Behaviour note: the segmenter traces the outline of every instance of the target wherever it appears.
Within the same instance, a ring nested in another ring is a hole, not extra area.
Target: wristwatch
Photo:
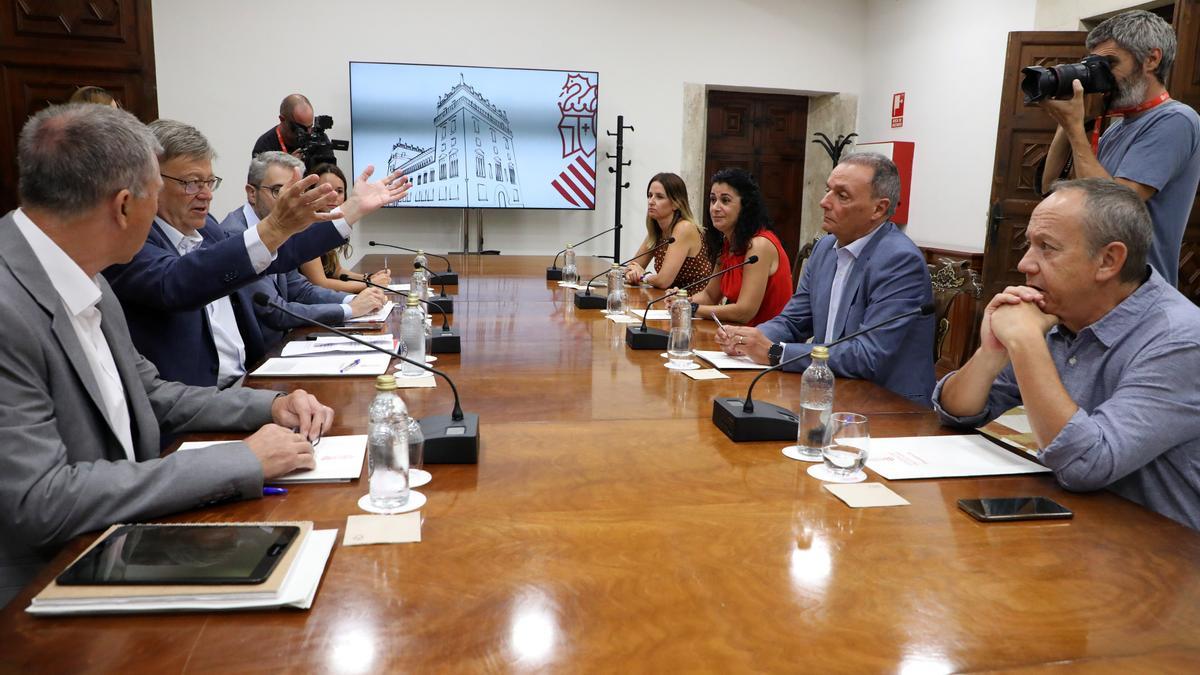
[[[768,351],[769,366],[776,366],[780,363],[783,353],[784,347],[784,343],[781,342],[772,344]]]

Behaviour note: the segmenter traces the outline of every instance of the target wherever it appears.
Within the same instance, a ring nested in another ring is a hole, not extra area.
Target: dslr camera
[[[310,130],[304,128],[299,125],[294,125],[297,138],[297,145],[307,170],[323,163],[337,164],[334,150],[348,150],[350,144],[344,140],[331,140],[326,132],[333,127],[333,118],[328,115],[317,115]]]
[[[1071,99],[1073,95],[1072,81],[1078,80],[1082,83],[1084,93],[1105,93],[1117,88],[1106,57],[1092,55],[1082,59],[1079,63],[1057,65],[1050,68],[1035,66],[1023,67],[1021,87],[1026,105],[1048,98],[1062,100]]]

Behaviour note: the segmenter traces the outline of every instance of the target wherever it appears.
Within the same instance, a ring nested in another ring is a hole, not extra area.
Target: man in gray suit
[[[288,395],[243,388],[221,391],[160,380],[156,369],[134,349],[120,304],[99,272],[110,265],[129,261],[145,242],[162,184],[156,157],[158,143],[146,127],[125,111],[94,105],[54,106],[32,117],[21,132],[18,149],[20,208],[0,219],[0,363],[0,530],[0,606],[7,603],[69,538],[119,522],[137,521],[235,499],[261,497],[262,481],[315,465],[310,442],[330,426],[334,412],[300,389]],[[160,434],[258,429],[246,439],[160,458]],[[326,195],[303,196],[298,190],[288,194],[316,212],[326,207]]]
[[[387,298],[380,289],[370,287],[355,295],[341,293],[315,285],[295,269],[285,272],[262,276],[246,288],[251,295],[263,293],[273,302],[268,306],[255,304],[253,308],[261,329],[264,344],[268,348],[280,342],[289,329],[310,325],[274,306],[282,306],[294,314],[327,324],[339,324],[346,320],[375,312],[385,304]],[[291,180],[296,170],[303,172],[304,164],[297,158],[279,151],[267,151],[256,156],[250,162],[246,186],[247,202],[226,215],[219,225],[230,234],[240,235],[269,216],[281,191]]]

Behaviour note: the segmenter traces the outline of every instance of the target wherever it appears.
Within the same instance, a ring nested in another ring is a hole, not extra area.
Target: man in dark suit
[[[262,481],[315,465],[309,440],[329,428],[334,412],[300,389],[288,395],[244,388],[224,391],[161,380],[155,368],[134,349],[120,304],[99,272],[110,265],[129,261],[144,244],[162,184],[155,155],[159,145],[147,128],[126,111],[93,105],[53,106],[32,117],[21,133],[18,152],[20,208],[0,219],[0,325],[4,325],[4,340],[0,340],[0,513],[0,607],[8,601],[69,538],[119,522],[134,522],[232,499],[261,497]],[[159,458],[161,435],[203,431],[255,431],[244,440]]]
[[[317,286],[295,269],[287,272],[263,276],[246,287],[252,298],[257,293],[264,293],[272,302],[268,306],[253,305],[265,344],[269,348],[282,340],[287,330],[308,325],[292,314],[329,324],[338,324],[348,319],[373,313],[384,305],[386,299],[381,289],[369,288],[353,296]],[[278,151],[266,151],[251,160],[246,185],[247,203],[229,213],[221,222],[221,227],[231,235],[239,235],[271,214],[279,193],[297,169],[303,170],[304,166],[299,159]],[[276,305],[286,308],[291,314],[278,309]]]
[[[157,215],[144,246],[128,264],[112,266],[104,272],[124,307],[135,346],[169,378],[189,384],[226,387],[236,384],[246,372],[246,365],[260,359],[266,347],[253,312],[250,292],[240,290],[264,273],[285,272],[345,242],[355,221],[406,194],[408,182],[399,172],[370,184],[371,166],[356,181],[354,194],[333,213],[323,212],[333,191],[313,176],[295,180],[282,189],[272,214],[238,236],[223,231],[208,212],[213,193],[222,181],[212,174],[213,149],[199,130],[177,121],[159,120],[150,125],[163,149],[159,159],[161,175],[166,181],[159,197]]]
[[[894,162],[876,153],[856,153],[843,158],[828,177],[826,194],[821,203],[825,215],[822,227],[832,235],[820,239],[803,271],[796,293],[778,316],[754,328],[732,327],[718,331],[717,340],[729,354],[745,354],[757,362],[772,365],[808,353],[813,346],[804,342],[811,338],[814,344],[828,343],[860,329],[932,302],[932,287],[924,257],[919,248],[889,220],[899,200],[900,180]],[[831,348],[829,365],[837,376],[869,380],[929,407],[934,383],[933,350],[934,329],[933,316],[917,316],[902,320]],[[800,358],[784,367],[788,370],[804,370],[810,359]]]

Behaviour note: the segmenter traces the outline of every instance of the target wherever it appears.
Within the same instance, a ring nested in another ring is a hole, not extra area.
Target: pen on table
[[[267,487],[263,487],[262,492],[263,496],[275,496],[286,495],[288,492],[286,488],[274,487],[265,486]]]
[[[341,367],[338,372],[340,373],[344,373],[348,370],[360,364],[361,362],[361,358],[357,358]]]

